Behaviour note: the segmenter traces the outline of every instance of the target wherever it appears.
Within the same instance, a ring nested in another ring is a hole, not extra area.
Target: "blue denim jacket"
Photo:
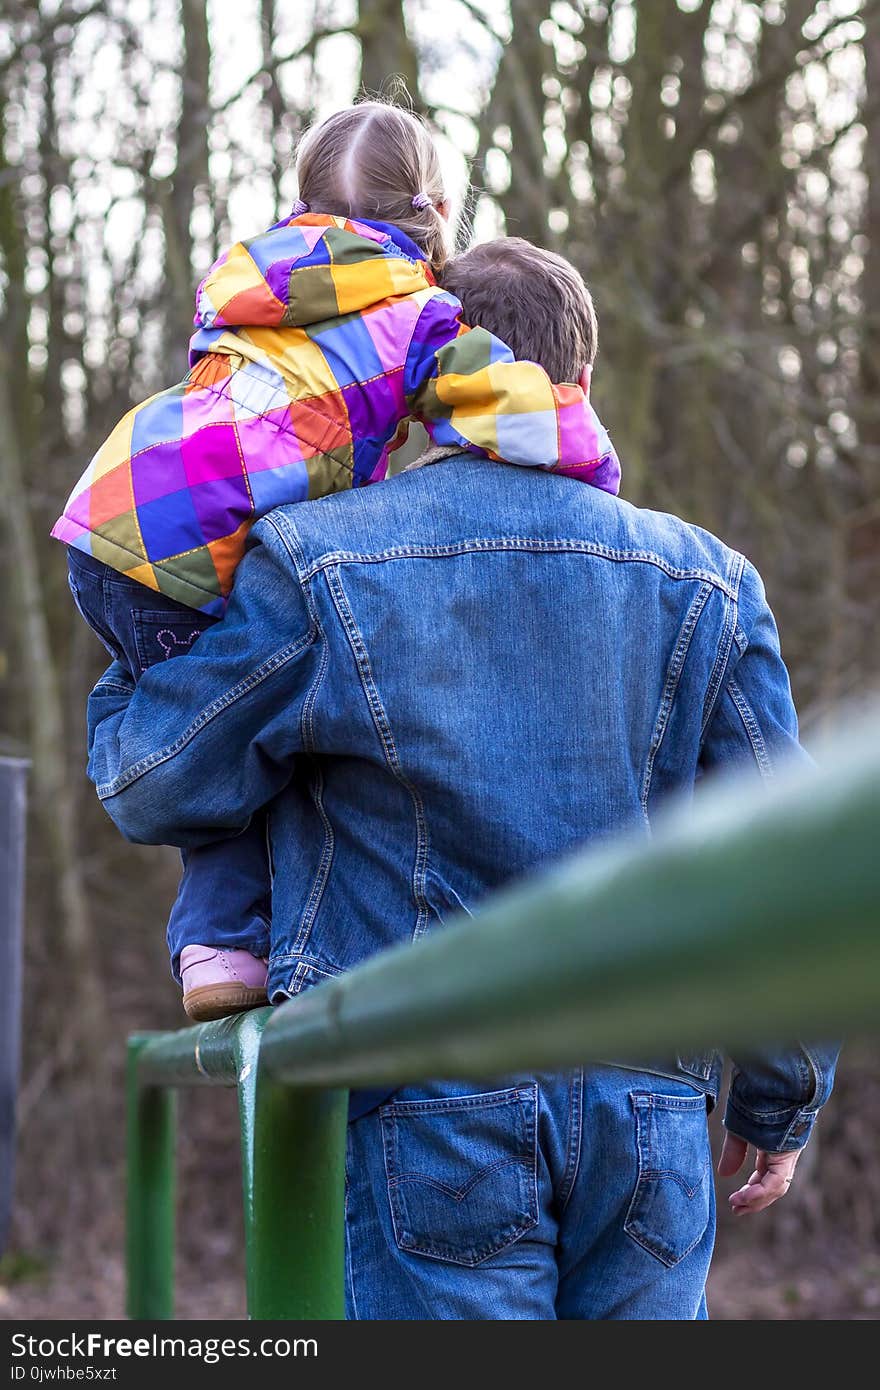
[[[225,621],[202,636],[184,659],[149,669],[135,691],[118,666],[111,666],[90,698],[90,772],[106,809],[127,838],[189,846],[240,832],[267,801],[274,877],[270,991],[275,999],[335,976],[383,947],[417,938],[518,875],[627,826],[645,828],[666,793],[691,788],[702,771],[744,762],[767,779],[780,758],[799,751],[796,715],[771,613],[755,568],[714,537],[671,516],[645,511],[569,479],[461,455],[375,487],[276,510],[255,526]],[[737,1060],[726,1117],[727,1126],[762,1148],[801,1148],[833,1082],[834,1050],[802,1047]],[[720,1058],[710,1055],[671,1063],[714,1099],[720,1082]]]

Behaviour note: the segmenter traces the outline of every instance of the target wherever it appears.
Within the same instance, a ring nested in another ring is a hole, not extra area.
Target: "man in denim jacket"
[[[381,948],[417,938],[551,859],[627,826],[646,829],[665,794],[689,789],[704,771],[745,764],[766,780],[785,756],[802,756],[787,674],[759,575],[745,559],[702,530],[558,476],[458,453],[376,487],[274,511],[256,526],[225,620],[200,638],[184,661],[148,670],[135,692],[122,668],[112,665],[90,700],[90,774],[110,815],[129,839],[191,846],[239,833],[267,802],[274,878],[270,998],[281,1000],[343,972]],[[355,1099],[349,1133],[346,1216],[348,1316],[360,1318],[703,1319],[716,1215],[705,1110],[718,1096],[722,1060],[711,1053],[637,1065],[416,1086]],[[581,378],[595,355],[595,317],[583,284],[566,263],[518,242],[469,252],[450,272],[466,312],[561,381]],[[735,1059],[721,1172],[739,1170],[750,1143],[758,1153],[753,1178],[730,1199],[738,1213],[756,1212],[784,1193],[833,1081],[833,1049],[796,1045]]]

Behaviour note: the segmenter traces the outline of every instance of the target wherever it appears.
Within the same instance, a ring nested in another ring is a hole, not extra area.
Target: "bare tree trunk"
[[[271,162],[270,172],[274,195],[275,217],[281,216],[281,178],[282,174],[280,140],[284,125],[285,103],[278,82],[274,56],[274,45],[276,33],[276,0],[260,0],[260,28],[263,65],[269,81],[263,100],[268,104],[270,126]]]
[[[0,358],[0,501],[9,550],[9,570],[16,595],[14,637],[29,696],[28,712],[35,788],[61,916],[60,941],[69,974],[69,1036],[77,1040],[90,1073],[101,1058],[103,1007],[98,974],[99,963],[78,855],[76,796],[69,769],[64,726],[62,688],[54,653],[25,478],[24,458],[32,444],[35,432],[32,392],[29,378],[25,243],[10,181],[0,181],[0,247],[7,278]],[[0,173],[6,169],[4,147],[4,105],[0,102]]]
[[[400,0],[371,0],[360,4],[358,21],[355,31],[361,46],[361,63],[360,86],[367,95],[375,95],[385,90],[389,78],[402,77],[415,104],[419,105],[418,61],[415,49],[407,31],[404,7]]]
[[[206,0],[180,0],[184,42],[183,65],[181,75],[181,107],[177,130],[177,165],[172,181],[160,189],[166,247],[166,271],[169,293],[173,307],[166,320],[167,358],[183,372],[186,362],[186,345],[191,331],[193,280],[193,243],[191,225],[197,190],[208,188],[209,179],[208,125],[210,118],[210,46]]]
[[[93,1074],[102,1054],[104,1006],[99,975],[99,962],[79,859],[75,792],[69,776],[60,679],[51,642],[33,529],[24,484],[24,470],[9,392],[10,365],[4,351],[0,359],[0,486],[19,615],[18,655],[27,677],[32,755],[38,805],[52,865],[62,917],[61,936],[69,977],[69,1019],[72,1035],[78,1042],[84,1069]]]
[[[865,171],[867,178],[867,190],[863,221],[868,239],[868,248],[865,254],[861,291],[866,313],[862,332],[860,366],[862,400],[873,407],[861,430],[862,443],[868,448],[871,478],[876,479],[880,471],[880,111],[876,98],[880,90],[880,10],[872,9],[866,13],[864,42],[866,97],[863,118],[867,131],[864,147]]]
[[[638,7],[635,49],[626,71],[633,91],[625,131],[625,197],[621,220],[617,279],[620,297],[616,348],[625,367],[627,409],[617,432],[627,463],[627,496],[642,502],[657,439],[656,409],[657,367],[653,338],[658,324],[658,291],[662,280],[663,206],[657,192],[670,156],[671,143],[663,134],[662,79],[668,70],[671,11],[680,19],[674,0],[655,0],[655,4]]]

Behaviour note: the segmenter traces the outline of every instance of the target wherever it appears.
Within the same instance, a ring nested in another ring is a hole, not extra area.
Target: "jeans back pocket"
[[[694,1248],[704,1235],[710,1218],[711,1163],[704,1095],[677,1096],[635,1092],[630,1094],[635,1114],[638,1179],[624,1225],[626,1233],[668,1267],[675,1265]]]
[[[211,623],[210,619],[196,611],[168,612],[135,610],[131,613],[137,655],[141,673],[164,660],[187,653],[195,641]]]
[[[393,1102],[380,1110],[389,1200],[397,1245],[403,1250],[466,1266],[475,1266],[514,1242],[538,1223],[537,1170],[537,1084],[482,1094]]]

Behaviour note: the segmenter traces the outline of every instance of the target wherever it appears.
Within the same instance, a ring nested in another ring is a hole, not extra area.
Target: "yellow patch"
[[[262,275],[243,245],[239,243],[231,249],[224,264],[205,283],[204,292],[214,309],[221,314],[226,305],[237,295],[256,286],[264,283]]]
[[[127,413],[117,424],[95,455],[89,467],[87,482],[89,486],[130,458],[134,418],[148,402],[144,402]]]
[[[403,263],[385,258],[377,258],[354,264],[333,265],[332,276],[340,315],[360,311],[373,306],[390,295],[408,291],[397,287],[401,277],[394,269]],[[407,283],[409,287],[416,288],[422,281],[413,284],[411,275]]]
[[[125,571],[126,576],[137,582],[158,592],[159,587],[154,574],[152,564],[141,564]]]
[[[511,363],[497,362],[487,368],[490,395],[498,402],[496,408],[499,413],[510,414],[551,411],[555,410],[556,403],[550,379],[541,367],[533,363],[520,361]]]
[[[279,329],[264,328],[250,329],[247,334],[248,341],[263,354],[283,377],[292,402],[338,390],[337,383],[319,347],[302,328],[284,327]]]
[[[493,414],[461,412],[456,408],[451,415],[450,424],[463,436],[478,448],[486,449],[494,453],[498,451],[497,426],[497,416]]]

